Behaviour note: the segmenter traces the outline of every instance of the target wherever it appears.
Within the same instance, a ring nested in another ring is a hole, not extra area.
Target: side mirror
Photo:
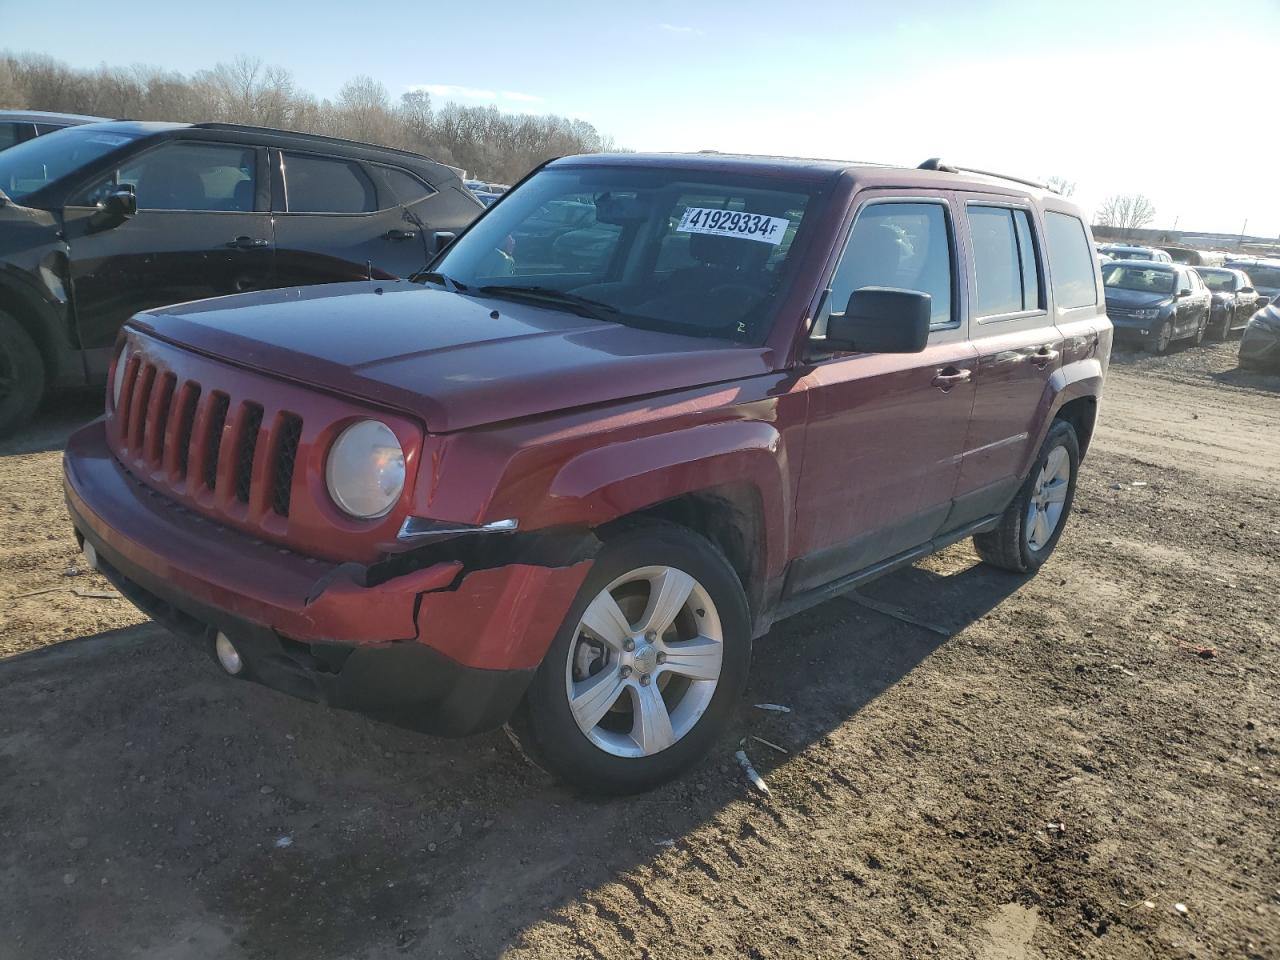
[[[1239,289],[1236,293],[1245,294],[1252,294],[1256,293],[1255,289],[1250,286],[1246,286]]]
[[[118,186],[102,200],[98,202],[96,212],[90,216],[94,227],[98,229],[106,229],[117,226],[137,214],[137,201],[133,185],[122,184]]]
[[[1184,287],[1178,290],[1177,296],[1180,298],[1185,297],[1192,295],[1193,290],[1189,287]]]
[[[1260,296],[1255,304],[1258,309],[1262,309],[1271,304],[1273,298],[1265,296]]]
[[[450,245],[456,238],[456,233],[448,231],[436,231],[434,235],[435,253],[440,253]]]
[[[854,291],[843,314],[830,314],[826,334],[826,344],[829,349],[879,353],[917,353],[923,351],[927,343],[932,313],[931,295],[922,292],[883,287],[867,287]]]

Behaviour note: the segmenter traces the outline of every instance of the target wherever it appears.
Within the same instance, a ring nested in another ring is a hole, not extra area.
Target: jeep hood
[[[467,295],[401,281],[377,281],[294,288],[217,298],[153,310],[136,315],[129,325],[178,345],[258,371],[381,404],[419,416],[429,431],[439,433],[764,374],[772,370],[772,352],[766,348],[638,329],[511,301]]]

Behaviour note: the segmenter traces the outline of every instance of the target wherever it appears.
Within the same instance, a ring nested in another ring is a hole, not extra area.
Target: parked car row
[[[1207,335],[1223,341],[1250,327],[1252,318],[1261,317],[1257,332],[1250,339],[1251,361],[1261,366],[1271,354],[1265,344],[1274,310],[1266,311],[1280,296],[1280,260],[1205,255],[1197,258],[1200,263],[1217,265],[1191,265],[1159,248],[1104,243],[1095,248],[1103,280],[1109,314],[1115,324],[1117,343],[1130,342],[1157,353],[1165,353],[1173,342],[1186,339],[1199,344]],[[1241,363],[1245,362],[1246,349],[1241,343]]]
[[[226,124],[188,124],[117,121],[79,124],[26,141],[0,153],[0,435],[27,421],[47,391],[77,384],[104,382],[117,332],[128,316],[151,307],[233,293],[355,279],[408,277],[484,210],[450,168],[412,153],[325,137]]]
[[[495,184],[477,180],[463,180],[464,186],[487,208],[497,201],[501,196],[511,188],[504,184]]]

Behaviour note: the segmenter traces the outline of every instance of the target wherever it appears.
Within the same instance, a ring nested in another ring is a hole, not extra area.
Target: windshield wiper
[[[569,292],[542,286],[502,285],[490,285],[477,288],[478,294],[521,299],[537,304],[545,304],[563,307],[593,319],[606,319],[621,312],[618,308],[613,305]]]
[[[409,277],[410,282],[429,282],[436,283],[444,287],[447,291],[455,293],[466,290],[466,286],[454,280],[445,274],[433,271],[420,270]]]

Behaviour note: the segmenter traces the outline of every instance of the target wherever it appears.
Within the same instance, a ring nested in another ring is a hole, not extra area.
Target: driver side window
[[[954,270],[954,252],[947,206],[941,201],[915,201],[911,202],[872,202],[860,211],[832,279],[826,305],[815,324],[815,334],[825,334],[826,321],[831,314],[843,312],[853,292],[866,287],[888,287],[927,293],[932,297],[931,326],[936,329],[953,323],[952,297]]]
[[[171,142],[133,158],[109,177],[90,188],[85,195],[87,205],[96,204],[118,185],[134,186],[139,210],[249,212],[255,210],[256,188],[256,149],[220,144]]]

